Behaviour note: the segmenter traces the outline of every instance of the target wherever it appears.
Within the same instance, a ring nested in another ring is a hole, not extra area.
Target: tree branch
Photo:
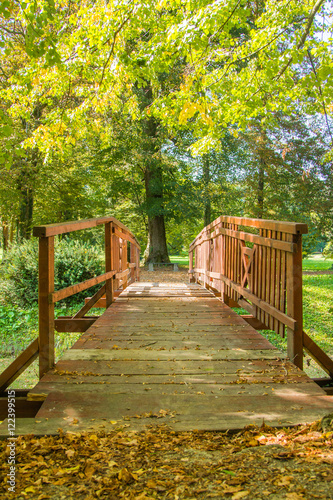
[[[300,50],[303,46],[309,33],[315,16],[318,11],[324,2],[326,0],[317,0],[317,1],[312,10],[309,16],[307,24],[304,32],[298,45],[297,44],[297,49]],[[277,80],[281,77],[288,68],[292,62],[293,58],[292,55],[285,65],[279,73],[275,78]]]
[[[113,36],[113,39],[110,52],[104,65],[101,78],[99,84],[100,87],[102,83],[104,78],[106,69],[108,65],[112,55],[114,54],[114,49],[116,41],[116,39],[118,35],[130,18],[133,11],[133,9],[132,8],[128,16],[121,24],[115,32]]]
[[[309,49],[307,51],[310,62],[316,79],[319,92],[320,96],[321,96],[322,104],[324,112],[327,128],[330,136],[332,145],[333,145],[333,139],[328,120],[325,103],[319,79],[316,71],[311,53]]]

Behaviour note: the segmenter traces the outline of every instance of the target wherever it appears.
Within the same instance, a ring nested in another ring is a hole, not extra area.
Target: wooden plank
[[[39,315],[39,373],[40,379],[54,364],[54,304],[49,301],[49,296],[53,294],[54,290],[54,236],[49,237],[39,237],[39,278],[38,293]]]
[[[33,236],[40,237],[47,237],[79,230],[86,229],[94,227],[108,223],[113,223],[117,228],[121,229],[126,233],[128,233],[138,246],[140,248],[136,238],[135,237],[126,226],[113,217],[102,217],[90,219],[54,224],[37,226],[33,227]]]
[[[70,286],[55,292],[49,293],[50,303],[54,303],[70,296],[76,294],[111,278],[116,275],[116,271],[112,270],[96,277],[92,278],[81,283]]]
[[[89,300],[85,302],[85,304],[73,317],[73,319],[80,318],[82,318],[92,307],[96,305],[96,304],[105,293],[106,291],[106,284],[101,287],[101,289],[96,292],[93,297],[89,298]]]
[[[66,332],[70,333],[77,332],[84,332],[94,324],[98,317],[90,317],[78,318],[74,319],[69,317],[60,317],[55,320],[55,330],[58,332]]]
[[[133,244],[134,247],[140,248],[140,246],[131,234],[130,232],[129,234],[126,232],[118,230],[115,226],[114,234],[120,238],[124,240],[128,241]]]
[[[227,405],[224,396],[197,394],[164,394],[162,398],[160,394],[132,394],[128,399],[122,394],[111,394],[96,392],[93,399],[89,393],[83,392],[81,387],[81,391],[49,394],[37,415],[37,419],[49,417],[51,410],[54,417],[68,418],[68,408],[72,409],[76,419],[105,417],[111,420],[131,421],[133,417],[133,424],[138,420],[136,415],[152,414],[159,414],[161,409],[166,410],[183,423],[192,424],[201,423],[201,428],[206,428],[208,418],[215,423],[224,417],[224,426],[237,416],[243,418],[243,426],[255,423],[262,425],[263,421],[268,425],[277,425],[280,419],[287,419],[292,424],[296,425],[310,418],[317,419],[332,410],[332,402],[330,396],[320,395],[315,396],[299,395],[294,390],[291,395],[287,390],[284,395],[275,395],[273,391],[270,395],[241,395],[229,396]],[[149,417],[145,423],[152,423]],[[95,408],[99,409],[98,414]]]
[[[266,325],[262,323],[262,322],[252,315],[241,315],[242,318],[250,325],[257,330],[265,330],[267,329]]]
[[[38,339],[35,339],[1,374],[0,375],[0,393],[9,387],[19,376],[22,373],[31,365],[34,360],[38,357],[39,349]]]
[[[205,352],[204,350],[186,349],[167,351],[144,350],[140,349],[121,350],[103,349],[71,349],[65,352],[62,357],[62,361],[74,360],[87,360],[91,361],[96,360],[104,360],[109,361],[122,360],[138,362],[142,360],[147,361],[158,361],[161,363],[166,363],[170,362],[170,366],[179,360],[194,363],[187,369],[197,369],[196,360],[206,362],[211,361],[213,362],[223,360],[231,360],[278,359],[286,359],[286,355],[277,350],[268,350],[264,349],[258,350],[249,350],[238,348],[232,349],[224,349],[213,352]],[[169,365],[168,364],[163,368],[167,370]],[[198,365],[200,370],[202,368]]]
[[[20,418],[30,418],[35,417],[41,406],[43,402],[39,401],[27,401],[27,397],[17,397],[16,392],[15,393],[15,419]],[[0,398],[0,422],[8,417],[8,398],[7,397],[3,398]]]

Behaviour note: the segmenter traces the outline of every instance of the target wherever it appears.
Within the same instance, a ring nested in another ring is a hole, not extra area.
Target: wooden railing
[[[269,329],[284,337],[287,330],[287,348],[289,357],[298,368],[303,368],[303,348],[307,351],[328,374],[333,378],[333,361],[310,338],[303,330],[302,291],[302,235],[308,231],[307,224],[222,216],[203,229],[191,244],[189,250],[189,266],[190,280],[200,283],[221,296],[221,300],[232,307],[242,307],[251,314],[244,318],[258,329]]]
[[[106,308],[113,302],[115,294],[124,289],[129,283],[139,280],[140,252],[140,246],[135,237],[128,228],[112,217],[102,217],[100,218],[33,227],[33,235],[39,238],[39,337],[30,344],[0,376],[0,392],[4,391],[35,359],[39,356],[39,376],[41,377],[54,366],[54,331],[71,332],[84,332],[98,317],[87,317],[85,313],[102,301]],[[96,227],[101,225],[105,225],[105,273],[81,283],[73,285],[58,291],[54,291],[54,250],[55,236],[79,230]],[[83,291],[100,283],[104,283],[102,287],[97,291],[73,317],[54,318],[54,304],[63,299]]]

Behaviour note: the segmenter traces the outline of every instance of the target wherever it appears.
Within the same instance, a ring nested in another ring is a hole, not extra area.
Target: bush
[[[14,304],[23,307],[30,307],[38,303],[38,241],[34,239],[12,247],[6,254],[0,268],[0,285],[2,292],[0,299],[0,304]],[[55,290],[63,288],[89,279],[104,272],[104,261],[101,250],[87,243],[74,240],[63,239],[55,245]],[[72,305],[79,302],[87,295],[86,291],[68,298],[63,301],[66,305]],[[93,294],[95,287],[87,293]]]
[[[333,241],[329,241],[326,245],[323,251],[323,256],[326,258],[333,258]]]

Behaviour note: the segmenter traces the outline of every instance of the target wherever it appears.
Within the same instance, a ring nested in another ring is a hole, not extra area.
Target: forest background
[[[36,244],[31,237],[33,225],[112,215],[130,228],[142,246],[145,262],[168,262],[170,254],[186,253],[189,243],[204,226],[220,215],[229,215],[306,222],[310,233],[304,237],[304,257],[316,250],[333,256],[333,208],[332,119],[333,105],[332,2],[328,0],[152,0],[134,2],[127,0],[40,0],[32,1],[0,0],[0,212],[3,261],[1,267],[1,312],[4,324],[28,313],[13,312],[13,305],[26,308],[36,305]],[[60,241],[55,283],[61,287],[99,273],[102,234],[87,232],[72,235],[80,241]],[[36,321],[35,311],[28,317]]]

